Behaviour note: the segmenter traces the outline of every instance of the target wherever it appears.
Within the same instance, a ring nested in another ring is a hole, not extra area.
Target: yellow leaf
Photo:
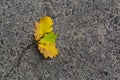
[[[55,56],[58,55],[58,49],[56,47],[56,43],[55,43],[57,36],[58,35],[53,32],[53,27],[52,29],[53,22],[51,18],[47,16],[43,17],[39,20],[41,21],[35,22],[35,28],[34,33],[35,39],[38,43],[38,50],[39,48],[41,55],[42,53],[44,57],[46,58],[50,57],[49,58],[57,57]]]
[[[42,44],[38,44],[38,48],[40,51],[44,56],[46,58],[50,57],[51,58],[56,57],[56,56],[58,53],[58,51],[55,45],[56,44],[48,44],[46,45]]]
[[[40,40],[43,35],[52,31],[54,29],[52,28],[53,22],[51,18],[47,16],[43,17],[39,20],[41,21],[35,22],[35,26],[36,28],[34,30],[35,34],[34,32],[35,39],[36,41]]]

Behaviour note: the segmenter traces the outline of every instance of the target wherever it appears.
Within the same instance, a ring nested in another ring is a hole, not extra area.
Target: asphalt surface
[[[0,0],[0,80],[120,80],[120,0]],[[41,55],[37,48],[37,46],[35,42],[33,32],[34,34],[34,21],[38,20],[45,15],[51,16],[54,21],[54,31],[58,34],[57,43],[57,47],[59,50],[59,54],[56,58],[50,59],[44,59],[43,55]]]

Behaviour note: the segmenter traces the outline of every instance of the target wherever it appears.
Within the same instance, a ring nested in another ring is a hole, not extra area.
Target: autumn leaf
[[[46,58],[50,57],[51,58],[56,57],[57,53],[58,55],[58,50],[57,50],[55,41],[57,37],[57,34],[53,33],[55,32],[51,32],[47,34],[45,34],[45,36],[37,43],[39,43],[38,46],[38,48],[44,56]]]
[[[52,19],[50,17],[47,16],[43,17],[39,20],[41,21],[35,22],[35,26],[36,28],[34,30],[35,33],[34,34],[36,42],[38,39],[39,41],[41,37],[45,34],[52,31],[54,29],[52,27],[53,23]]]
[[[38,44],[38,48],[40,51],[44,56],[46,58],[50,57],[51,58],[56,57],[57,54],[58,56],[58,51],[55,44]]]
[[[52,29],[53,22],[51,18],[47,16],[43,17],[39,20],[41,21],[35,22],[35,28],[34,33],[35,39],[38,43],[38,50],[40,50],[40,53],[43,54],[44,57],[46,58],[50,57],[49,58],[57,57],[55,56],[58,55],[58,49],[56,47],[56,42],[57,34],[53,32],[53,27]]]

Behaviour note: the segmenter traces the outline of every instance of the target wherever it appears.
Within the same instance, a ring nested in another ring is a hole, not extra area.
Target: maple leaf
[[[56,43],[57,33],[56,35],[53,31],[53,27],[52,29],[53,22],[51,18],[47,16],[43,17],[42,17],[39,22],[35,22],[35,25],[36,27],[34,31],[35,40],[38,42],[38,50],[40,50],[41,54],[44,54],[42,55],[46,58],[50,57],[49,58],[57,57],[55,56],[58,55],[58,49],[56,47]]]

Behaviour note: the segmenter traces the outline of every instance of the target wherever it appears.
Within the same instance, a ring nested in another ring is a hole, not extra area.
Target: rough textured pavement
[[[120,80],[120,0],[0,0],[0,80]],[[33,34],[34,26],[33,22],[37,20],[41,17],[47,15],[52,17],[54,21],[54,31],[58,33],[57,46],[59,50],[59,54],[56,58],[52,59],[44,59],[37,49],[37,45],[31,43],[35,43]]]

